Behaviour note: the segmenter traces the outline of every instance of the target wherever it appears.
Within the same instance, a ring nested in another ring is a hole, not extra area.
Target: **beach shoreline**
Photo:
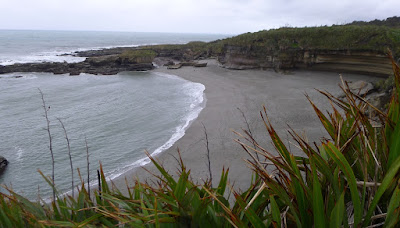
[[[203,84],[205,88],[206,105],[199,115],[186,130],[185,134],[172,147],[154,157],[176,178],[179,165],[175,159],[178,155],[178,147],[185,166],[190,170],[193,180],[199,184],[203,183],[209,176],[207,161],[207,149],[205,139],[205,128],[207,133],[210,153],[211,167],[214,185],[218,183],[222,169],[229,169],[229,180],[235,189],[245,190],[249,185],[251,180],[251,171],[243,160],[250,158],[237,142],[233,140],[239,138],[232,132],[247,129],[247,123],[256,140],[265,148],[274,153],[274,149],[268,137],[259,113],[265,105],[273,126],[281,137],[288,142],[292,141],[287,133],[288,125],[300,134],[305,133],[310,142],[318,141],[327,135],[304,94],[308,94],[314,102],[323,109],[329,109],[326,99],[313,88],[325,90],[335,95],[340,94],[339,81],[340,83],[339,73],[327,72],[294,71],[289,74],[283,74],[270,70],[231,70],[220,67],[215,59],[202,60],[209,64],[205,68],[184,67],[174,70],[169,70],[164,67],[157,68],[152,71],[175,75],[189,81]],[[145,181],[155,180],[153,176],[148,171],[157,174],[159,173],[153,164],[149,163],[143,167],[132,169],[112,180],[117,188],[126,193],[126,180],[129,186],[134,184],[136,180]],[[344,80],[355,81],[361,80],[372,81],[379,79],[369,76],[349,74],[343,74]],[[296,155],[300,153],[293,145],[290,151]]]

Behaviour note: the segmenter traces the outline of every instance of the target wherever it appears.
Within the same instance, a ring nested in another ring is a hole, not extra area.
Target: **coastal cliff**
[[[278,70],[300,69],[356,73],[380,76],[386,76],[390,74],[392,69],[390,62],[386,55],[389,48],[397,59],[400,57],[400,26],[387,26],[382,21],[381,25],[368,24],[362,25],[339,25],[318,27],[300,28],[283,28],[244,34],[220,41],[213,45],[213,49],[223,67],[232,69],[267,68],[272,68]],[[389,22],[399,21],[398,25],[400,25],[400,18],[394,16],[395,20],[388,19]]]
[[[386,77],[392,74],[392,69],[390,61],[386,56],[389,48],[396,60],[400,60],[400,17],[392,17],[385,20],[377,20],[370,22],[356,22],[346,25],[339,25],[315,27],[295,28],[286,27],[277,29],[266,30],[253,33],[247,33],[232,37],[207,43],[203,42],[192,42],[185,44],[170,44],[133,47],[125,47],[97,50],[82,51],[74,53],[74,55],[87,58],[84,62],[76,63],[40,63],[16,64],[8,66],[0,66],[0,74],[15,72],[51,72],[57,74],[69,73],[74,76],[83,73],[111,75],[123,71],[139,71],[153,69],[153,62],[157,62],[155,58],[162,59],[166,62],[186,62],[206,58],[217,58],[221,66],[230,69],[274,69],[278,71],[288,71],[296,69],[327,71],[342,73],[346,72]]]
[[[346,25],[339,25],[315,27],[295,28],[287,27],[243,34],[229,38],[206,43],[200,42],[193,42],[183,45],[159,45],[140,47],[155,51],[158,57],[165,57],[180,61],[188,61],[213,57],[217,58],[222,67],[230,69],[266,69],[271,68],[277,71],[284,71],[298,69],[325,71],[331,71],[341,73],[348,72],[386,77],[392,74],[391,62],[387,57],[388,49],[392,51],[395,58],[400,59],[400,17],[392,17],[385,20],[376,20],[369,22],[356,22]]]
[[[388,76],[392,70],[391,63],[385,54],[369,50],[362,51],[340,50],[287,50],[278,52],[270,51],[260,52],[262,51],[252,51],[242,47],[234,46],[226,46],[224,52],[217,57],[223,67],[231,69],[247,69],[262,68],[260,69],[272,68],[278,71],[281,70],[302,69],[324,71],[344,72],[382,76]]]

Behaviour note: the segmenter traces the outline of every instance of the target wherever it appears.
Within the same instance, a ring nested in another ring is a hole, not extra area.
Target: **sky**
[[[0,0],[0,29],[65,30],[108,31],[157,32],[198,33],[229,34],[233,35],[248,32],[254,32],[266,29],[277,28],[284,26],[298,27],[327,25],[348,23],[357,20],[369,21],[375,19],[383,19],[393,16],[400,16],[400,0],[266,0]]]

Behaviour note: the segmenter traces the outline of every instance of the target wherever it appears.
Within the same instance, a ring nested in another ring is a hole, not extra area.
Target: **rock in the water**
[[[165,66],[169,66],[174,65],[174,62],[170,60],[168,62],[163,65]]]
[[[4,157],[0,156],[0,173],[6,168],[9,162]]]

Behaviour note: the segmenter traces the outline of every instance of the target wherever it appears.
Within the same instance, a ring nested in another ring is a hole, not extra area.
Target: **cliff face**
[[[327,71],[332,71],[340,73],[346,72],[351,73],[367,74],[379,76],[388,76],[392,71],[391,63],[388,58],[384,54],[368,50],[353,51],[347,50],[311,50],[289,49],[276,51],[276,50],[247,47],[226,45],[218,58],[223,67],[231,69],[273,68],[277,70],[300,69]]]
[[[228,68],[237,69],[260,68],[273,68],[277,70],[284,69],[299,69],[332,71],[340,73],[346,72],[386,76],[391,73],[391,67],[389,59],[385,57],[388,47],[396,58],[400,57],[400,28],[393,26],[386,26],[387,23],[396,25],[397,18],[390,18],[381,25],[376,24],[356,25],[341,25],[314,27],[294,28],[287,27],[243,34],[222,40],[214,44],[213,49],[217,54],[222,65]]]

